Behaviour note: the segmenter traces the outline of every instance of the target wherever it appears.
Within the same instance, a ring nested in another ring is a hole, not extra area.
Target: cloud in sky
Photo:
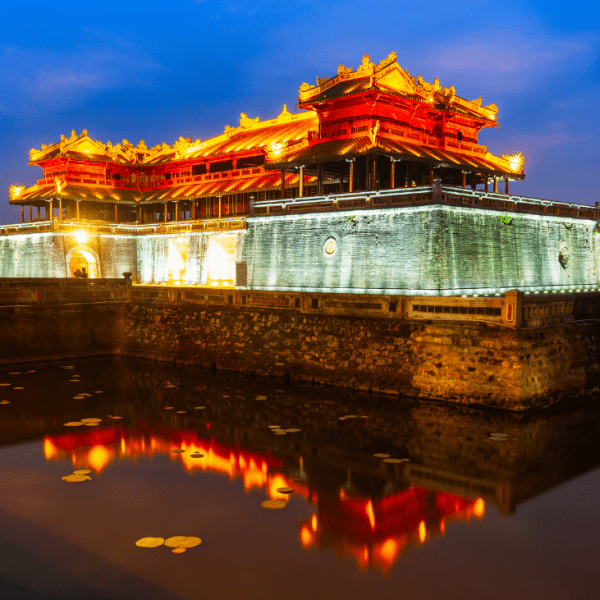
[[[553,37],[521,33],[510,34],[490,32],[476,37],[470,36],[468,40],[460,38],[425,55],[423,62],[430,64],[432,69],[438,68],[444,76],[455,77],[473,82],[486,88],[513,92],[531,88],[539,84],[540,80],[553,77],[558,73],[586,68],[597,59],[599,40],[598,34],[578,33],[572,34],[562,33]]]
[[[0,74],[0,85],[5,91],[1,111],[5,113],[24,111],[29,113],[37,108],[61,108],[90,95],[106,90],[123,88],[140,84],[152,73],[161,69],[160,65],[134,48],[114,47],[91,45],[68,51],[43,48],[25,48],[15,45],[2,44],[0,48],[0,63],[2,67]]]

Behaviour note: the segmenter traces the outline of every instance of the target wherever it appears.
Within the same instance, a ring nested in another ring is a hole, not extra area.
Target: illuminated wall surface
[[[384,210],[251,218],[248,222],[249,227],[242,259],[248,261],[248,284],[254,288],[365,292],[412,293],[457,293],[471,291],[490,293],[516,287],[520,289],[598,285],[597,267],[600,254],[600,235],[594,221],[559,218],[547,216],[502,213],[469,208],[428,206]]]
[[[71,275],[77,263],[76,257],[85,257],[92,277],[121,277],[123,272],[131,271],[138,283],[173,283],[196,285],[235,285],[235,262],[247,262],[249,288],[367,293],[413,293],[430,294],[497,293],[513,288],[528,290],[575,288],[598,285],[598,263],[600,256],[600,229],[595,221],[444,206],[425,206],[368,211],[360,211],[249,218],[247,230],[153,235],[90,235],[83,243],[70,233],[35,233],[0,237],[0,277],[62,277]]]

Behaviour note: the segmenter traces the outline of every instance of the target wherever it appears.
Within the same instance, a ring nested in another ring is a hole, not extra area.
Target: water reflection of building
[[[70,460],[75,468],[88,468],[99,474],[115,460],[137,460],[142,457],[169,456],[172,461],[179,461],[187,472],[203,471],[222,473],[231,479],[242,478],[245,490],[264,489],[269,498],[289,499],[289,495],[278,492],[279,487],[292,487],[296,494],[317,507],[317,512],[299,526],[300,542],[304,548],[333,549],[339,557],[351,556],[362,570],[373,566],[386,574],[410,544],[422,545],[430,537],[443,534],[447,523],[457,520],[467,522],[473,517],[482,518],[486,509],[483,499],[466,499],[455,495],[412,486],[380,497],[364,498],[349,486],[342,486],[336,495],[315,485],[303,470],[301,457],[295,465],[264,452],[243,449],[236,445],[222,443],[212,438],[202,438],[192,432],[161,427],[150,427],[145,424],[136,430],[125,427],[100,428],[89,431],[44,437],[43,445],[46,460]],[[202,454],[203,458],[193,458],[194,453]]]

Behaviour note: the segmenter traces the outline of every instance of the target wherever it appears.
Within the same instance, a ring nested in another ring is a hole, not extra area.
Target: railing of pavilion
[[[600,210],[592,206],[526,197],[464,188],[444,187],[435,184],[431,186],[424,186],[338,194],[316,197],[315,196],[277,200],[259,201],[253,203],[251,210],[252,216],[261,216],[359,209],[373,209],[414,205],[441,204],[455,206],[467,206],[480,209],[523,213],[542,214],[594,220],[600,220]]]
[[[85,231],[90,234],[118,234],[141,235],[155,233],[179,233],[189,231],[219,231],[235,229],[243,229],[247,227],[246,219],[243,215],[224,218],[208,218],[192,220],[146,224],[127,223],[123,224],[87,221],[60,221],[56,219],[45,221],[37,221],[6,225],[0,226],[0,234],[20,234],[49,232],[76,233],[80,231]]]

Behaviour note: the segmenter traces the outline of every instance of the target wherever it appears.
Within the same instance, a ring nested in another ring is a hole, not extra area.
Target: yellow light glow
[[[18,197],[23,191],[25,188],[22,186],[18,186],[14,185],[10,187],[9,191],[9,195],[14,198]]]
[[[502,158],[508,161],[511,170],[516,172],[521,170],[524,163],[524,157],[521,152],[510,155],[502,155]]]
[[[54,178],[57,193],[60,193],[63,187],[63,181],[61,180],[57,177]]]
[[[369,500],[366,506],[366,511],[369,521],[371,528],[371,529],[375,529],[375,517],[371,500]]]
[[[82,243],[86,242],[88,238],[88,236],[87,232],[83,231],[77,231],[75,234],[75,238],[77,242]]]
[[[51,440],[45,437],[43,447],[44,453],[46,460],[50,460],[50,459],[58,456],[57,449]]]
[[[100,473],[107,465],[111,459],[111,454],[104,446],[100,445],[95,445],[90,451],[87,458],[87,461],[91,469],[93,469],[96,473]]]
[[[314,513],[311,519],[311,525],[313,532],[316,532],[317,531],[318,521],[316,513],[315,515]]]
[[[312,545],[314,541],[314,537],[311,531],[305,526],[302,526],[300,534],[300,538],[303,548],[307,549]]]
[[[485,502],[482,498],[478,498],[475,503],[473,507],[473,514],[478,518],[482,518],[485,514]]]
[[[419,540],[422,544],[425,541],[426,537],[426,529],[425,522],[421,521],[419,525],[418,532]]]

